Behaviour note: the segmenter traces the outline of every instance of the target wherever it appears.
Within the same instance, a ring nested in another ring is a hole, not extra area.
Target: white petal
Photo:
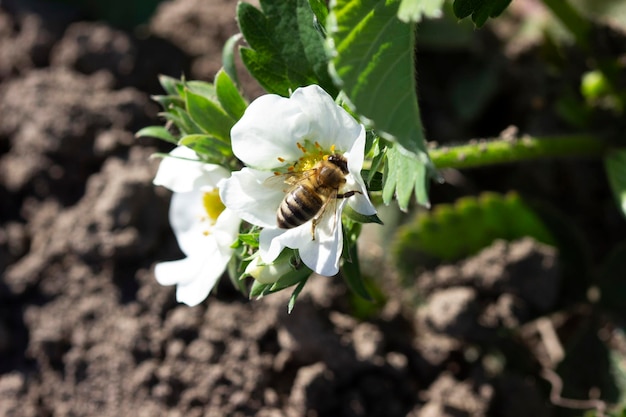
[[[333,144],[339,152],[346,152],[359,135],[362,126],[340,106],[336,104],[330,95],[317,85],[311,85],[296,89],[290,98],[291,102],[299,107],[300,111],[305,115],[304,120],[308,125],[304,135],[312,141],[316,141],[325,149],[329,149]]]
[[[223,255],[217,252],[204,256],[200,254],[175,261],[165,262],[160,263],[155,266],[155,275],[157,282],[162,285],[177,285],[177,301],[184,303],[190,306],[195,306],[205,299],[223,273],[230,258]]]
[[[194,306],[202,302],[209,294],[223,273],[230,258],[231,257],[216,256],[214,257],[208,257],[204,258],[203,265],[196,279],[183,283],[178,283],[176,292],[177,300],[190,306]]]
[[[155,267],[155,277],[158,283],[165,286],[176,285],[177,301],[184,303],[190,306],[194,306],[205,300],[211,290],[225,269],[225,264],[220,269],[220,265],[214,265],[212,269],[207,271],[206,264],[206,258],[199,256],[194,257],[188,257],[180,260],[167,262],[158,263]]]
[[[239,232],[241,220],[239,216],[233,211],[227,208],[222,212],[219,216],[212,230],[212,234],[216,237],[218,243],[218,247],[230,247],[237,239]]]
[[[347,178],[347,182],[345,188],[346,191],[351,190],[358,190],[362,191],[347,199],[348,203],[355,211],[364,215],[374,215],[377,211],[370,201],[364,181],[360,173],[363,165],[365,144],[365,132],[364,127],[361,133],[349,151],[344,154],[348,162],[348,167],[350,174]]]
[[[270,170],[283,165],[277,158],[283,158],[287,161],[296,161],[302,154],[295,144],[299,140],[297,131],[303,126],[303,116],[298,107],[293,105],[288,99],[277,95],[269,94],[260,97],[250,104],[242,117],[231,129],[231,141],[234,154],[247,165],[255,168]]]
[[[244,168],[240,171],[234,172],[230,178],[220,183],[220,196],[225,206],[237,213],[242,219],[252,224],[264,227],[272,228],[276,226],[276,212],[285,194],[280,183],[268,183],[266,180],[274,175],[270,172],[260,171],[248,168]]]
[[[335,276],[339,271],[339,263],[343,247],[343,242],[342,223],[340,219],[335,217],[331,211],[326,211],[316,229],[316,240],[306,240],[303,245],[299,248],[299,253],[303,263],[317,273],[324,276]],[[340,204],[345,204],[345,201]]]
[[[205,246],[207,238],[204,232],[208,232],[211,226],[208,220],[206,211],[203,204],[203,191],[192,191],[183,193],[173,193],[171,201],[169,215],[170,223],[182,252],[189,256],[196,248]]]
[[[283,159],[288,163],[293,163],[303,155],[296,143],[304,144],[308,139],[311,143],[318,142],[325,150],[335,145],[337,151],[344,152],[351,148],[353,143],[359,136],[363,127],[341,107],[335,103],[331,96],[316,84],[296,89],[290,98],[285,98],[275,95],[265,95],[251,103],[244,115],[232,128],[231,133],[233,152],[238,158],[251,167],[266,170],[270,170],[286,165],[279,158]]]
[[[303,227],[301,226],[294,229],[281,229],[276,227],[270,228],[265,228],[261,230],[259,240],[259,253],[264,262],[269,263],[273,262],[279,255],[286,246],[280,237],[284,234],[289,233],[296,233]],[[297,245],[291,247],[296,249]]]
[[[171,151],[168,157],[163,158],[152,183],[155,185],[161,185],[175,192],[183,193],[202,188],[214,188],[221,178],[227,178],[230,174],[227,169],[218,165],[208,164],[197,160],[198,158],[195,152],[185,146],[180,146]]]
[[[179,146],[169,153],[170,157],[166,157],[161,161],[158,171],[152,183],[163,186],[175,192],[188,192],[195,189],[206,188],[214,188],[220,179],[229,177],[229,171],[220,166],[199,161],[195,152],[189,148],[183,146]]]
[[[300,256],[305,265],[320,275],[331,276],[338,274],[343,239],[341,221],[330,211],[326,211],[315,230],[315,240],[313,240],[311,232],[311,221],[292,229],[263,229],[260,235],[259,250],[261,258],[268,263],[273,262],[285,247],[299,250]]]
[[[223,230],[217,230],[212,235],[202,237],[201,245],[193,247],[193,252],[187,257],[180,260],[160,263],[155,266],[155,278],[162,285],[177,285],[177,300],[191,306],[197,305],[205,299],[223,273],[234,251],[230,246],[236,238],[236,232],[230,234]],[[227,222],[232,229],[232,223],[238,226],[233,230],[238,231],[239,219],[235,217]]]

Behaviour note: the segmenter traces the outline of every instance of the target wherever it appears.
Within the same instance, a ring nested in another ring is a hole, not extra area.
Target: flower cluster
[[[273,284],[294,269],[305,267],[320,275],[333,276],[339,272],[343,248],[342,213],[347,203],[353,211],[370,217],[376,213],[361,174],[364,161],[366,134],[364,126],[360,124],[316,84],[296,89],[289,98],[271,94],[262,96],[251,103],[230,131],[232,153],[244,167],[232,173],[229,169],[200,160],[195,151],[183,146],[177,147],[162,162],[153,183],[173,190],[170,212],[170,221],[185,259],[156,264],[155,275],[160,284],[177,286],[177,300],[193,306],[205,299],[241,244],[240,232],[255,236],[256,244],[243,245],[240,268],[245,269],[243,276],[250,275],[263,284]]]

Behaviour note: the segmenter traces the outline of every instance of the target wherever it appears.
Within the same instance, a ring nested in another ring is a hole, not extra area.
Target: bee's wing
[[[282,174],[276,173],[272,176],[266,179],[262,184],[270,186],[275,186],[287,184],[289,186],[285,192],[299,183],[303,180],[313,175],[317,172],[317,168],[315,168],[304,171],[290,172]]]

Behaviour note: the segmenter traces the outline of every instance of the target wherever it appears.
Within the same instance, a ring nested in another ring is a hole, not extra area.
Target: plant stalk
[[[610,145],[607,141],[597,136],[581,134],[580,135],[535,137],[526,136],[519,138],[499,138],[491,140],[474,141],[467,144],[456,146],[448,146],[430,149],[429,154],[434,165],[438,168],[469,168],[526,161],[552,157],[598,157],[603,156]]]

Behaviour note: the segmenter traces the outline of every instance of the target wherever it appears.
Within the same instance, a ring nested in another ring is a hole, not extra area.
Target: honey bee
[[[355,190],[342,193],[338,192],[346,184],[346,177],[349,172],[346,158],[339,154],[332,154],[319,161],[310,169],[303,171],[284,174],[284,182],[291,186],[277,210],[277,226],[284,229],[294,228],[312,220],[312,236],[315,241],[315,229],[320,219],[329,205],[335,205],[337,199],[348,198],[360,192]]]

